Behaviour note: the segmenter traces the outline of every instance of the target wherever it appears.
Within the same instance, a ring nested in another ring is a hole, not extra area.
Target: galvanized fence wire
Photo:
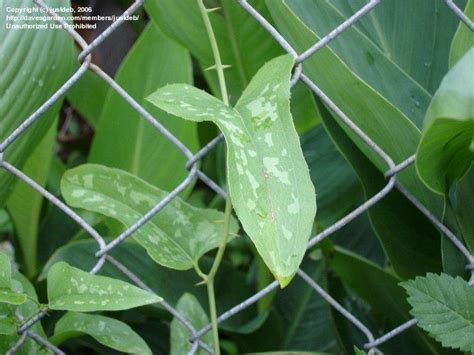
[[[97,242],[98,250],[96,254],[97,262],[90,271],[93,274],[99,272],[106,262],[114,266],[139,287],[150,292],[155,292],[136,275],[118,260],[106,254],[135,232],[162,209],[197,178],[222,197],[227,198],[226,192],[199,169],[198,162],[203,158],[223,140],[222,133],[195,154],[161,124],[99,67],[91,62],[91,53],[125,21],[124,16],[130,15],[143,6],[144,0],[136,0],[117,21],[112,24],[90,44],[48,7],[43,0],[32,0],[36,5],[47,10],[63,27],[82,49],[78,59],[80,67],[49,99],[19,125],[0,145],[0,167],[18,178],[31,187],[69,216]],[[75,84],[87,70],[93,71],[114,90],[160,134],[176,146],[188,159],[186,167],[189,172],[185,179],[161,201],[133,225],[107,244],[103,237],[89,224],[59,199],[4,159],[4,152],[17,139]],[[397,174],[415,162],[415,154],[398,164],[362,130],[312,81],[304,73],[302,63],[345,31],[379,4],[381,0],[371,0],[349,18],[301,54],[297,53],[281,34],[257,11],[245,0],[236,0],[281,46],[285,51],[294,56],[296,62],[291,82],[292,86],[300,80],[373,151],[387,164],[387,170],[385,174],[387,185],[351,212],[323,231],[312,237],[308,244],[308,250],[346,225],[365,212],[395,189],[399,191],[431,221],[456,247],[467,259],[466,269],[471,271],[470,285],[474,283],[474,257],[455,234],[451,231],[412,194],[397,181]],[[366,336],[367,340],[364,347],[371,354],[381,353],[377,347],[416,324],[416,319],[411,319],[378,338],[353,314],[336,301],[325,289],[303,271],[299,270],[297,274],[303,281]],[[11,354],[17,353],[28,337],[56,354],[64,354],[64,352],[30,329],[48,313],[48,309],[43,309],[25,321],[20,313],[16,316],[22,323],[18,329],[19,339],[7,353]],[[191,354],[196,353],[200,348],[212,355],[214,351],[199,338],[211,330],[211,325],[198,329],[172,306],[163,299],[161,306],[186,327],[190,332]],[[218,318],[219,324],[237,314],[278,288],[278,283],[274,281],[261,290],[222,314]],[[474,32],[474,23],[456,5],[452,0],[445,0],[445,4],[469,28]]]

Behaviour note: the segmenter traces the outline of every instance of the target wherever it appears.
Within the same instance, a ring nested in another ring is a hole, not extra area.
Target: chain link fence
[[[144,0],[136,0],[122,15],[89,45],[74,29],[69,26],[41,0],[32,0],[36,5],[47,10],[63,27],[82,49],[78,59],[81,66],[50,98],[8,136],[0,145],[0,167],[26,183],[79,224],[98,244],[97,261],[90,273],[94,274],[100,271],[106,261],[114,266],[138,286],[150,292],[154,292],[142,280],[119,261],[106,254],[130,236],[162,209],[192,182],[197,177],[218,194],[225,198],[226,194],[222,188],[199,170],[197,163],[224,139],[219,135],[195,154],[163,126],[98,66],[91,62],[91,53],[124,22],[124,18],[143,6]],[[90,225],[60,200],[3,158],[5,150],[17,139],[36,121],[76,83],[87,70],[91,70],[101,78],[147,121],[162,135],[175,145],[188,159],[187,168],[189,172],[185,179],[161,201],[133,225],[107,244],[103,237]],[[357,12],[301,54],[297,53],[281,34],[257,11],[245,0],[235,0],[264,28],[268,31],[284,50],[295,57],[295,66],[291,84],[301,81],[329,108],[372,150],[383,159],[387,166],[385,176],[387,180],[386,186],[351,212],[323,231],[312,237],[308,245],[308,249],[321,242],[368,210],[395,189],[399,191],[429,219],[456,247],[467,258],[467,269],[472,271],[470,284],[474,283],[474,257],[457,237],[404,187],[397,180],[397,174],[415,162],[415,155],[397,164],[343,112],[339,109],[323,91],[303,73],[302,63],[307,59],[330,42],[378,5],[381,0],[371,0]],[[370,354],[382,353],[376,348],[416,324],[416,319],[411,319],[380,337],[376,338],[371,330],[349,311],[340,304],[308,275],[301,268],[297,274],[303,281],[365,335],[367,340],[364,347]],[[19,338],[16,344],[7,353],[13,354],[20,349],[28,337],[56,354],[64,354],[64,352],[31,330],[32,326],[47,314],[47,310],[42,310],[29,319],[22,319],[20,314],[16,315],[22,323],[18,330]],[[164,299],[160,304],[185,326],[192,334],[189,340],[192,344],[190,354],[195,354],[200,348],[212,355],[214,351],[199,338],[211,330],[210,324],[201,329],[196,329],[187,319],[168,303]],[[273,281],[254,295],[231,308],[218,317],[218,322],[221,323],[255,303],[278,287],[277,281]],[[474,24],[457,6],[452,0],[444,0],[446,6],[473,32]]]

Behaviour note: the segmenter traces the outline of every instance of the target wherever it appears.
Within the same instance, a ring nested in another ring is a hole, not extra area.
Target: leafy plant
[[[233,110],[207,94],[192,87],[175,85],[162,88],[149,97],[150,101],[167,112],[186,119],[199,121],[210,120],[218,125],[225,135],[228,148],[227,169],[230,198],[246,232],[253,241],[265,262],[282,286],[286,286],[292,279],[303,257],[310,234],[316,209],[315,195],[307,167],[300,148],[289,110],[290,73],[294,60],[289,56],[282,56],[272,60],[259,70],[242,95]]]

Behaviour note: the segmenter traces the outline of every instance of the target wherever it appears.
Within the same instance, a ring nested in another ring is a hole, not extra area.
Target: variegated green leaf
[[[74,312],[68,312],[55,324],[54,336],[49,340],[55,344],[58,345],[70,338],[80,336],[84,334],[89,335],[102,344],[108,347],[125,353],[138,354],[152,354],[150,349],[143,339],[126,324],[118,320],[100,315],[87,314]]]
[[[191,323],[196,329],[200,329],[209,323],[209,319],[196,297],[186,292],[179,300],[176,307],[178,312],[191,322]],[[189,329],[181,323],[178,319],[174,318],[171,324],[171,331],[170,340],[171,338],[170,355],[176,355],[187,354],[190,352],[192,344],[188,341],[192,334]],[[212,348],[212,337],[210,331],[201,337],[201,339]],[[197,354],[202,355],[207,354],[207,353],[200,349]]]
[[[207,252],[219,246],[224,238],[224,214],[216,210],[195,208],[179,198],[175,198],[153,218],[137,230],[133,235],[134,239],[145,248],[153,260],[164,266],[180,270],[185,270],[190,268]],[[132,226],[136,222],[153,207],[166,197],[168,193],[153,186],[135,176],[123,171],[98,165],[87,164],[71,170],[65,173],[61,183],[61,190],[66,202],[72,206],[94,211],[118,220],[128,227]],[[236,235],[238,228],[237,222],[232,218],[230,231],[231,237]]]
[[[474,158],[474,46],[453,67],[444,78],[427,111],[424,125],[423,134],[417,152],[416,168],[421,178],[427,186],[439,193],[445,194],[449,189],[450,184],[459,179],[465,174]]]
[[[185,85],[171,85],[161,88],[148,98],[153,103],[160,108],[174,115],[193,121],[211,121],[217,124],[224,134],[228,146],[227,157],[229,191],[237,214],[245,230],[253,241],[266,264],[283,287],[289,283],[302,260],[311,231],[316,210],[315,193],[292,120],[289,108],[290,86],[289,80],[294,61],[291,56],[285,55],[274,59],[265,64],[254,77],[242,95],[235,108],[229,108],[217,99],[191,86]]]
[[[123,310],[160,302],[162,299],[158,296],[122,281],[103,276],[94,275],[73,267],[64,262],[59,262],[49,270],[47,280],[47,291],[49,303],[49,308],[55,310],[65,310],[83,312]]]

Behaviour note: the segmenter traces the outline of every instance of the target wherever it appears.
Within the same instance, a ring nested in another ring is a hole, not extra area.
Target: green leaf
[[[27,276],[33,277],[37,271],[37,242],[41,211],[43,200],[43,196],[23,182],[18,181],[7,203],[7,207],[16,230],[16,234],[23,254],[23,260]],[[54,154],[53,147],[55,142],[56,128],[56,124],[53,124],[34,151],[27,160],[22,171],[37,183],[44,187],[48,178],[50,165]]]
[[[165,111],[188,120],[203,121],[211,121],[217,124],[224,134],[228,146],[227,157],[227,177],[230,195],[237,214],[245,230],[256,246],[259,253],[282,287],[286,286],[295,274],[305,252],[316,210],[315,194],[289,110],[290,87],[289,82],[293,61],[292,56],[286,55],[271,60],[260,69],[244,92],[234,109],[227,107],[219,100],[193,87],[185,85],[170,85],[160,89],[149,97],[150,101]]]
[[[202,255],[221,245],[224,235],[224,213],[215,210],[195,208],[179,198],[175,198],[153,218],[136,231],[133,235],[134,239],[146,249],[151,258],[161,265],[180,270],[185,270],[194,266]],[[118,220],[129,228],[169,194],[126,172],[97,165],[82,165],[65,173],[61,183],[62,194],[69,205],[97,212]],[[232,218],[230,231],[232,239],[239,229],[236,221]]]
[[[430,273],[425,277],[416,277],[416,279],[401,283],[408,293],[408,301],[412,307],[411,313],[418,321],[418,325],[446,347],[458,349],[467,352],[474,352],[474,288],[468,285],[468,283],[459,277],[454,278],[445,274],[438,275]]]
[[[105,102],[100,120],[92,146],[89,161],[127,171],[162,189],[172,191],[188,174],[186,167],[187,158],[181,151],[135,111],[120,95],[110,88]],[[151,23],[144,31],[121,65],[115,79],[119,85],[172,133],[178,139],[194,152],[199,148],[196,123],[176,120],[143,99],[161,86],[171,83],[192,83],[192,72],[191,59],[187,50],[165,36]],[[149,162],[160,160],[160,169]]]
[[[474,198],[473,200],[474,192],[474,164],[471,164],[470,168],[463,178],[457,183],[456,192],[456,208],[455,206],[457,221],[463,238],[470,250],[474,253]]]
[[[351,41],[354,37],[346,31],[336,41],[332,41],[329,46],[334,49],[339,56],[343,57],[364,80],[370,83],[368,77],[380,75],[380,81],[375,85],[379,85],[378,92],[391,91],[395,88],[400,87],[407,89],[405,94],[393,92],[397,95],[403,95],[416,94],[416,87],[399,77],[402,81],[390,81],[390,72],[398,71],[411,78],[430,93],[434,92],[438,86],[447,68],[449,46],[459,20],[446,5],[443,0],[423,1],[401,0],[397,1],[382,1],[366,15],[356,21],[348,30],[360,32],[358,41]],[[318,3],[319,11],[316,18],[320,20],[310,26],[317,34],[324,35],[342,23],[341,15],[346,19],[367,4],[367,0],[335,0]],[[401,103],[398,107],[409,106],[414,110],[408,116],[424,114],[423,101],[415,95],[405,103]],[[288,4],[296,11],[296,7],[300,2],[304,4],[315,0],[288,0]],[[327,10],[323,12],[324,7],[337,9],[340,15],[333,14],[327,19]],[[305,18],[308,14],[298,11],[298,15],[308,24]],[[307,6],[305,10],[314,14],[314,10]],[[413,104],[419,99],[420,108]],[[321,23],[328,23],[327,27],[322,28]],[[465,0],[456,2],[461,6]],[[367,71],[360,69],[368,65]],[[380,53],[387,59],[379,58]]]
[[[451,184],[462,177],[466,172],[474,159],[474,112],[473,108],[474,94],[474,65],[474,46],[466,53],[448,73],[443,80],[430,105],[426,114],[423,133],[417,153],[416,167],[421,178],[428,187],[441,194],[446,194]]]
[[[64,82],[69,74],[70,70],[72,47],[72,38],[67,32],[55,29],[33,30],[14,30],[6,28],[6,16],[2,15],[0,19],[0,66],[2,73],[0,80],[0,91],[2,95],[0,101],[0,142],[6,138],[29,116],[43,104]],[[47,131],[53,122],[61,104],[56,104],[51,108],[11,146],[5,152],[5,159],[16,167],[21,168]],[[11,192],[12,185],[17,179],[12,175],[1,168],[0,173],[0,207],[4,205],[8,196]],[[25,8],[33,6],[29,0],[6,0],[2,2],[2,7]],[[69,7],[69,1],[52,0],[47,3],[52,7]],[[23,19],[15,22],[16,25],[29,24],[49,24],[53,21],[27,21]],[[35,15],[41,17],[48,15],[39,13]]]
[[[472,34],[472,30],[462,22],[459,22],[458,28],[451,44],[449,59],[449,68],[453,67],[464,55],[468,50],[474,46],[474,37]],[[473,19],[474,17],[474,0],[469,0],[466,5],[464,13],[466,14],[468,18]]]
[[[354,347],[354,351],[355,355],[366,355],[366,352],[360,349],[355,346]]]
[[[132,240],[126,240],[111,251],[110,255],[120,262],[136,275],[157,294],[164,298],[170,304],[175,306],[181,296],[185,293],[191,293],[196,296],[202,305],[207,306],[208,298],[205,287],[195,287],[201,280],[194,270],[180,271],[167,268],[157,264],[147,256],[145,249]],[[230,263],[223,261],[217,273],[215,282],[217,313],[220,314],[253,295],[255,289],[249,282],[246,274],[240,271]],[[44,280],[49,269],[59,261],[64,261],[73,266],[89,270],[96,264],[97,243],[90,238],[86,240],[74,241],[59,248],[47,263],[39,279]],[[251,306],[221,324],[220,328],[232,332],[238,332],[255,318],[257,314],[255,306]],[[101,271],[103,275],[122,280],[129,281],[126,276],[109,263],[106,263]],[[209,272],[214,259],[204,256],[201,260],[200,265],[203,272]],[[169,315],[166,311],[165,318]]]
[[[196,298],[192,294],[186,293],[179,300],[176,308],[178,312],[191,322],[195,329],[200,329],[209,323],[209,319]],[[171,333],[170,338],[171,340],[170,353],[172,355],[188,354],[192,346],[188,339],[192,336],[192,334],[189,329],[184,326],[180,321],[174,318],[171,324]],[[204,342],[212,348],[212,336],[209,332],[200,338]],[[201,355],[207,353],[201,349],[197,353]]]
[[[416,124],[422,125],[412,117],[408,117],[398,108],[352,71],[350,66],[327,45],[303,62],[303,69],[307,76],[361,129],[390,156],[397,164],[415,153],[420,136],[420,132]],[[318,41],[320,37],[310,30],[295,14],[287,3],[282,0],[275,0],[266,2],[279,30],[282,34],[298,52],[302,52]],[[413,165],[397,175],[399,181],[436,215],[440,217],[443,210],[443,200],[427,189],[417,176]],[[347,126],[338,118],[334,118],[363,154],[367,156],[382,174],[387,171],[387,164]]]
[[[399,54],[400,46],[404,46],[401,41],[389,40],[382,45],[359,29],[365,25],[371,28],[370,18],[374,21],[380,21],[378,31],[371,29],[371,34],[390,35],[391,28],[387,26],[395,17],[398,21],[394,23],[394,27],[402,23],[411,29],[412,24],[421,23],[413,13],[422,13],[424,18],[428,18],[434,12],[432,3],[420,4],[424,2],[407,5],[405,0],[401,0],[392,5],[382,2],[378,5],[365,17],[360,20],[368,19],[363,24],[359,22],[345,30],[343,35],[328,44],[329,48],[357,75],[375,90],[415,122],[421,123],[425,110],[432,96],[398,64],[406,65],[409,69],[411,63],[406,63],[406,58],[412,59],[418,52],[412,48],[405,48],[404,56]],[[321,36],[330,32],[366,3],[366,1],[352,0],[321,1],[313,0],[285,0],[287,6],[316,34]],[[426,73],[427,67],[422,64],[412,74]],[[423,44],[428,45],[433,39],[428,36],[430,33],[423,22],[423,32],[430,39]],[[393,42],[398,44],[396,51],[389,47]],[[399,27],[396,35],[407,30]],[[432,51],[427,51],[425,47],[424,55],[430,55]],[[407,16],[412,20],[407,22]]]
[[[162,299],[156,295],[150,293],[128,283],[103,276],[93,275],[79,269],[70,266],[64,262],[57,263],[49,270],[47,280],[47,289],[49,304],[49,308],[55,310],[64,310],[84,312],[103,311],[110,311],[123,310],[160,302]]]
[[[87,314],[72,312],[67,312],[56,324],[54,330],[54,336],[49,340],[56,345],[59,345],[66,340],[72,337],[76,337],[85,334],[91,336],[100,343],[112,349],[126,353],[137,354],[151,354],[151,351],[143,339],[126,324],[118,320],[111,318],[98,315]]]

